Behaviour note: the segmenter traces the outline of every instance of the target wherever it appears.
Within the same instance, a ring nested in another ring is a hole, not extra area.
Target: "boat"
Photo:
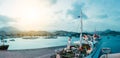
[[[7,50],[9,46],[10,45],[1,45],[0,48],[0,50]]]
[[[57,36],[46,36],[43,38],[48,39],[57,39]]]
[[[80,28],[80,40],[77,41],[76,42],[74,42],[74,45],[69,44],[71,43],[71,37],[69,37],[69,39],[68,39],[68,44],[67,44],[67,47],[62,49],[62,50],[58,50],[55,54],[56,54],[56,58],[59,58],[58,55],[60,56],[60,58],[84,58],[90,55],[95,48],[95,45],[96,43],[94,43],[96,40],[97,39],[97,34],[93,35],[93,37],[89,35],[89,36],[85,34],[83,35],[82,31],[83,31],[83,22],[82,22],[82,11],[81,11],[81,15],[80,16],[81,19],[80,19],[80,22],[81,22],[81,28]],[[93,41],[95,41],[93,42]],[[92,38],[91,37],[92,37]],[[89,39],[89,40],[88,40]]]
[[[11,39],[8,41],[15,41],[15,39]]]
[[[6,39],[5,41],[3,37],[4,37],[3,35],[1,38],[0,46],[0,50],[7,50],[9,46],[9,45],[4,44],[8,41]]]
[[[39,37],[33,36],[35,37],[31,36],[25,36],[21,38],[24,39],[37,39]]]

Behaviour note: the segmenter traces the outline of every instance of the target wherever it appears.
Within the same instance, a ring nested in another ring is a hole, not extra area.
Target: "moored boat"
[[[57,58],[58,54],[61,58],[84,58],[90,55],[95,48],[95,45],[96,43],[95,42],[96,42],[96,39],[98,38],[97,35],[93,35],[93,37],[91,36],[91,37],[88,37],[88,35],[83,35],[82,32],[83,31],[83,22],[82,22],[82,11],[81,12],[80,18],[81,18],[80,22],[81,22],[81,30],[80,30],[80,40],[77,41],[77,42],[74,42],[74,45],[71,45],[71,37],[68,39],[68,44],[67,44],[67,47],[61,50],[57,51],[57,53],[55,53],[56,54],[56,58]],[[88,39],[90,39],[88,40]],[[92,37],[92,38],[91,37]],[[98,42],[98,41],[97,42]]]
[[[0,44],[0,50],[7,50],[9,46],[9,45],[4,44],[8,41],[3,39],[5,38],[5,32],[1,32],[2,35],[1,36],[0,41],[1,39]]]
[[[26,36],[22,37],[22,39],[37,39],[39,37],[33,36]]]
[[[9,46],[10,45],[1,45],[0,48],[0,50],[7,50]]]

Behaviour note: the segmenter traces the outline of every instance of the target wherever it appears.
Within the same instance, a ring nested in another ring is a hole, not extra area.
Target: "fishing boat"
[[[76,51],[79,51],[79,57],[77,58],[84,58],[90,55],[96,48],[98,42],[99,42],[98,38],[99,40],[99,34],[98,36],[95,29],[95,34],[94,32],[93,36],[84,34],[82,34],[83,28],[82,15],[82,10],[81,12],[80,19],[81,17],[80,21],[81,19],[81,25],[80,36],[80,40],[78,41],[76,41],[73,43],[78,45],[77,49],[79,49]]]
[[[96,43],[94,43],[96,40],[97,39],[97,34],[93,35],[93,37],[92,36],[89,36],[85,34],[83,35],[82,31],[83,31],[83,22],[82,22],[82,10],[80,14],[80,22],[81,22],[81,28],[80,28],[80,40],[75,42],[74,42],[74,45],[71,45],[71,37],[69,37],[69,39],[68,39],[68,43],[66,48],[64,48],[62,50],[59,50],[55,53],[56,54],[56,58],[59,58],[58,55],[60,56],[60,58],[84,58],[91,54],[95,47],[95,46]],[[91,37],[92,37],[92,38]],[[89,39],[89,40],[88,39]],[[94,42],[93,42],[94,41]]]

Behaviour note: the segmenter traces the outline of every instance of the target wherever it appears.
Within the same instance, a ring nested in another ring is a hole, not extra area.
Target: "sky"
[[[83,30],[86,31],[90,31],[90,32],[95,30],[96,28],[98,31],[102,31],[108,29],[119,31],[120,31],[120,5],[119,0],[0,0],[0,28],[7,27],[14,27],[20,30],[25,31],[36,30],[34,31],[43,30],[52,31],[61,30],[70,31],[79,32],[80,28],[80,18],[77,17],[80,15],[80,11],[82,10],[83,18],[82,16],[83,22]]]

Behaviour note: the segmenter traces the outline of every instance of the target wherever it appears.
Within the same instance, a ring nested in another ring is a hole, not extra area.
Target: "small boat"
[[[7,50],[9,46],[10,45],[1,45],[0,48],[0,50]]]
[[[22,37],[22,39],[37,39],[39,37],[28,36],[24,36],[26,37]]]
[[[48,39],[57,39],[57,36],[46,36],[43,38]]]
[[[109,48],[102,48],[102,53],[105,54],[109,54],[111,51],[111,49]]]
[[[0,50],[7,50],[8,49],[9,45],[4,44],[8,41],[6,39],[5,41],[3,37],[5,37],[5,35],[2,35],[1,38],[0,46]]]
[[[11,39],[8,41],[15,41],[15,39]]]

